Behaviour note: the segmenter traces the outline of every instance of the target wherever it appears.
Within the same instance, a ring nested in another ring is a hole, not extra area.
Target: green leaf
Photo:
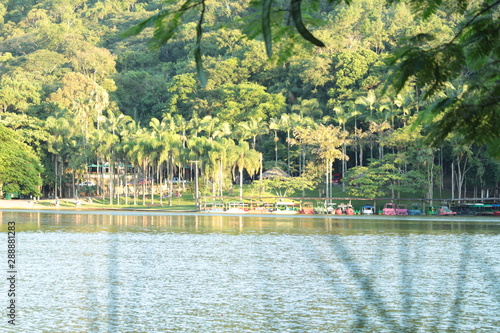
[[[325,47],[324,43],[319,40],[315,37],[312,34],[305,26],[302,20],[301,8],[301,4],[302,0],[291,0],[291,14],[297,30],[304,39],[319,47]]]
[[[272,4],[272,0],[263,0],[262,5],[262,30],[263,38],[265,43],[266,51],[268,57],[272,57],[272,43],[271,28],[270,15]]]
[[[202,27],[206,7],[204,1],[202,4],[202,9],[199,21],[196,28],[196,41],[194,53],[197,72],[200,81],[201,87],[205,88],[207,83],[207,79],[205,71],[203,67],[201,52]]]

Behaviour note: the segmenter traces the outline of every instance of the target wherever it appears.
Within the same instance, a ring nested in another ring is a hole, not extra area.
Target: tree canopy
[[[15,132],[0,124],[0,193],[5,192],[10,192],[22,194],[38,196],[40,193],[40,187],[42,183],[40,175],[43,169],[38,158],[29,146],[23,143]]]
[[[500,153],[500,130],[495,123],[500,111],[499,50],[500,31],[499,8],[500,0],[485,0],[472,2],[460,0],[452,6],[440,0],[423,1],[411,0],[410,4],[417,18],[428,21],[441,14],[455,15],[460,18],[456,31],[444,39],[441,31],[420,31],[408,36],[406,44],[402,44],[393,52],[391,61],[393,74],[387,82],[398,93],[410,82],[423,92],[424,99],[433,99],[426,112],[421,115],[420,122],[430,124],[429,141],[435,144],[442,142],[453,131],[460,132],[469,143],[489,144],[492,154]],[[317,0],[308,1],[306,6],[301,0],[280,1],[266,0],[256,0],[251,4],[256,10],[256,14],[242,19],[246,34],[251,38],[262,36],[268,57],[272,57],[275,38],[282,41],[284,35],[290,43],[298,42],[291,31],[292,26],[304,40],[316,46],[325,48],[326,44],[314,36],[306,26],[302,16],[312,16],[318,12],[321,1]],[[128,29],[124,36],[136,35],[151,25],[154,29],[153,42],[159,46],[171,40],[183,22],[182,17],[193,13],[198,16],[194,54],[198,76],[202,86],[206,86],[207,79],[202,60],[202,34],[205,16],[209,2],[187,0],[183,2],[170,1],[156,14]],[[341,92],[366,66],[360,63],[370,58],[363,49],[364,54],[352,68],[357,72],[344,73],[337,81]],[[334,12],[344,1],[338,0],[328,0],[329,9]],[[286,61],[296,53],[290,50],[280,53],[280,61]],[[343,67],[356,60],[347,58],[339,61]],[[374,41],[378,48],[382,39],[379,35]],[[454,85],[455,91],[450,93],[446,85]],[[255,24],[253,16],[258,16],[260,24]],[[386,0],[390,4],[397,4],[398,0]],[[311,20],[311,25],[319,26],[318,21]],[[280,45],[281,49],[288,50],[289,46]],[[349,6],[352,1],[345,1]]]

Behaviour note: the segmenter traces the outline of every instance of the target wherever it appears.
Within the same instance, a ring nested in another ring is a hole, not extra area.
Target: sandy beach
[[[19,199],[11,200],[2,200],[4,199],[0,200],[0,209],[4,208],[5,209],[13,209],[17,208],[28,209],[34,208],[33,205],[30,200],[17,200]]]

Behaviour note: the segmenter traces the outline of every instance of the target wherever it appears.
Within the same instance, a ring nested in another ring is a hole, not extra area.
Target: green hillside
[[[364,1],[265,1],[49,0],[11,0],[0,3],[0,123],[20,134],[12,139],[30,146],[36,157],[25,161],[27,169],[39,170],[33,183],[20,182],[9,172],[0,172],[0,192],[11,187],[28,194],[70,198],[87,195],[106,197],[111,205],[123,194],[147,195],[148,185],[128,185],[146,178],[162,183],[170,179],[193,180],[198,172],[202,194],[220,196],[232,189],[237,195],[243,183],[255,182],[254,186],[272,186],[258,180],[261,172],[277,166],[315,193],[333,197],[333,181],[343,177],[340,187],[345,195],[364,197],[409,195],[432,199],[437,191],[454,189],[454,197],[479,196],[482,189],[498,187],[500,176],[498,158],[499,72],[499,1]],[[174,193],[174,182],[167,182],[161,193]],[[96,187],[77,186],[84,181],[95,181]],[[8,153],[2,145],[0,155],[4,160]],[[148,25],[136,26],[151,17]],[[44,185],[32,188],[40,180]]]

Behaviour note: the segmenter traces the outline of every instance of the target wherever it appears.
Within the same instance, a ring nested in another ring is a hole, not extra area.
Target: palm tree
[[[183,143],[182,139],[180,135],[176,133],[167,133],[164,138],[164,142],[165,146],[167,160],[167,176],[169,180],[169,194],[170,192],[169,201],[169,206],[173,205],[172,204],[173,192],[173,181],[172,181],[174,174],[174,169],[179,161],[180,157],[183,147],[182,148]]]
[[[196,166],[198,169],[200,175],[205,175],[205,163],[207,159],[208,152],[210,149],[210,140],[206,137],[200,137],[194,136],[189,138],[188,139],[187,144],[188,152],[187,156],[187,160],[192,161],[192,171]],[[197,197],[197,193],[195,193],[195,197]]]
[[[148,173],[151,162],[151,154],[155,148],[156,141],[154,137],[152,136],[150,131],[144,128],[140,128],[137,133],[135,145],[132,149],[132,153],[135,154],[141,168],[142,173],[143,177],[142,187],[143,201],[143,205],[147,204],[146,203],[146,180],[148,176]]]
[[[217,189],[217,185],[220,189],[222,187],[221,185],[222,179],[219,179],[219,171],[220,167],[219,162],[221,159],[222,152],[224,151],[224,147],[219,143],[214,141],[210,141],[210,148],[207,153],[207,159],[205,165],[205,170],[207,174],[210,177],[212,186],[212,196],[216,196],[219,191]]]
[[[197,137],[202,128],[201,125],[201,120],[198,115],[194,110],[191,118],[188,123],[189,123],[188,128],[190,137]]]
[[[364,147],[371,141],[369,132],[365,132],[360,128],[355,128],[355,130],[352,138],[353,140],[353,144],[355,147],[355,149],[359,155],[359,159],[357,156],[355,165],[358,166],[362,166],[364,157],[363,158]]]
[[[369,132],[370,130],[371,135],[370,137],[372,138],[371,142],[372,144],[375,138],[379,143],[379,159],[382,159],[384,155],[384,145],[383,141],[384,135],[387,135],[386,130],[390,129],[392,127],[391,126],[388,121],[384,121],[380,123],[370,122]]]
[[[214,183],[218,183],[218,191],[217,191],[220,196],[223,196],[224,182],[228,177],[231,173],[230,172],[231,167],[234,162],[235,158],[235,142],[231,139],[226,138],[222,138],[213,142],[212,150],[208,153],[214,155],[211,157],[216,159],[216,164],[213,175]]]
[[[63,160],[63,153],[66,148],[67,142],[66,142],[70,135],[72,126],[69,120],[65,118],[61,117],[57,118],[53,117],[48,117],[46,123],[48,130],[51,135],[48,140],[48,149],[53,155],[54,168],[55,176],[54,197],[62,196],[62,184]],[[59,179],[59,186],[60,190],[58,193],[58,177]]]
[[[111,154],[114,146],[117,140],[115,136],[108,132],[105,128],[101,127],[99,130],[95,130],[91,139],[94,146],[95,152],[99,160],[101,160],[102,166],[106,162],[108,162],[110,171],[109,187],[110,201],[110,206],[113,202],[112,197],[112,180],[111,176],[113,167]],[[102,185],[104,177],[102,174],[100,185]],[[102,195],[103,200],[104,198],[105,192],[103,190]],[[104,167],[103,172],[104,174]]]
[[[119,154],[125,166],[125,176],[124,180],[125,188],[125,204],[128,205],[129,196],[127,182],[127,174],[128,166],[132,165],[134,169],[137,164],[134,157],[132,153],[132,149],[135,145],[135,136],[137,129],[137,123],[132,119],[131,121],[126,123],[122,128],[120,133],[121,139],[120,145],[116,147],[116,150]],[[136,200],[134,200],[134,204],[136,204]]]
[[[256,118],[251,118],[245,122],[239,123],[236,132],[239,139],[248,140],[246,139],[252,138],[252,149],[256,149],[256,137],[260,135],[269,133],[269,128],[266,122],[260,117]]]
[[[290,173],[290,133],[293,126],[292,122],[291,115],[287,114],[282,114],[278,124],[279,124],[279,129],[287,133],[287,140],[286,138],[287,144],[287,159],[288,173]]]
[[[308,144],[313,147],[312,152],[318,155],[319,158],[324,162],[325,168],[325,180],[326,196],[329,197],[332,193],[332,178],[331,180],[333,162],[337,159],[343,159],[348,157],[339,148],[345,144],[347,139],[348,133],[339,127],[319,125],[316,129],[308,128],[297,128],[294,133],[297,140],[301,140],[304,144]]]
[[[218,137],[228,136],[232,132],[229,123],[225,122],[221,122],[219,118],[210,116],[206,116],[200,121],[200,126],[206,134],[206,138],[207,137],[212,140]]]
[[[273,117],[273,118],[270,119],[269,124],[269,129],[274,131],[274,135],[275,151],[275,167],[278,167],[278,143],[279,139],[277,135],[277,131],[279,130],[279,121],[278,119]]]
[[[363,96],[356,99],[355,103],[361,105],[365,107],[369,110],[370,114],[370,120],[373,115],[373,111],[375,107],[375,103],[377,102],[377,98],[374,91],[373,90],[369,90],[366,97]]]
[[[126,127],[127,123],[132,122],[132,118],[130,116],[126,116],[118,112],[108,111],[107,116],[101,124],[101,127],[104,132],[99,150],[103,152],[103,156],[108,160],[110,168],[109,193],[110,201],[110,205],[113,205],[114,191],[114,174],[115,164],[118,160],[118,166],[120,162],[118,158],[119,149],[117,152],[116,147],[120,145],[121,141],[121,131]]]
[[[173,116],[176,128],[181,137],[181,139],[183,144],[183,148],[187,147],[186,146],[187,136],[187,132],[192,128],[193,124],[193,123],[186,121],[181,114],[177,114]]]
[[[170,115],[163,118],[161,122],[156,118],[152,118],[149,124],[152,130],[152,152],[150,156],[151,160],[156,166],[156,173],[159,185],[160,191],[159,190],[160,198],[160,204],[163,204],[163,191],[162,166],[164,162],[168,161],[168,151],[167,147],[168,143],[165,136],[176,128],[172,117]],[[152,205],[154,202],[154,194],[152,189]],[[152,187],[154,182],[152,179],[151,183]]]
[[[349,112],[347,108],[340,107],[336,107],[332,110],[335,112],[336,116],[335,120],[341,125],[344,132],[346,132],[346,124],[350,119],[359,115],[361,113],[355,109],[353,111]],[[344,157],[342,160],[342,178],[347,171],[347,162]],[[345,157],[346,155],[346,141],[344,141],[342,151]],[[345,191],[345,184],[343,181],[342,186],[342,190]],[[355,123],[355,133],[357,128]],[[351,107],[354,105],[350,105]]]
[[[234,163],[233,170],[237,167],[239,171],[240,191],[240,200],[243,196],[243,171],[246,170],[251,177],[259,170],[260,166],[261,153],[258,152],[250,148],[248,142],[244,141],[240,141],[235,149],[236,159]]]
[[[370,136],[371,139],[370,144],[370,157],[373,158],[373,154],[374,140],[373,140],[376,136],[375,132],[381,132],[378,128],[384,128],[385,131],[386,123],[389,124],[387,120],[392,119],[392,127],[394,130],[394,114],[391,107],[391,101],[387,98],[378,99],[373,90],[370,90],[366,97],[360,97],[356,99],[355,103],[369,109],[371,115],[365,119],[370,122],[370,132],[372,133]],[[379,146],[379,156],[383,156],[383,147]],[[377,111],[376,115],[373,114],[373,111]],[[376,127],[378,129],[374,131],[372,129]],[[376,123],[373,126],[372,123]]]
[[[165,162],[167,172],[169,199],[169,206],[172,206],[173,188],[173,183],[172,181],[174,172],[175,162],[178,161],[179,152],[182,147],[182,143],[181,136],[173,131],[172,130],[172,123],[170,123],[164,119],[161,123],[155,118],[153,118],[150,123],[152,129],[151,134],[152,137],[151,142],[150,157],[152,164],[155,164],[157,177],[159,179],[159,183],[162,184],[161,173],[162,166]],[[151,188],[152,204],[154,201],[154,190],[153,192],[154,180],[151,176]],[[160,201],[162,204],[162,192],[160,189]]]

